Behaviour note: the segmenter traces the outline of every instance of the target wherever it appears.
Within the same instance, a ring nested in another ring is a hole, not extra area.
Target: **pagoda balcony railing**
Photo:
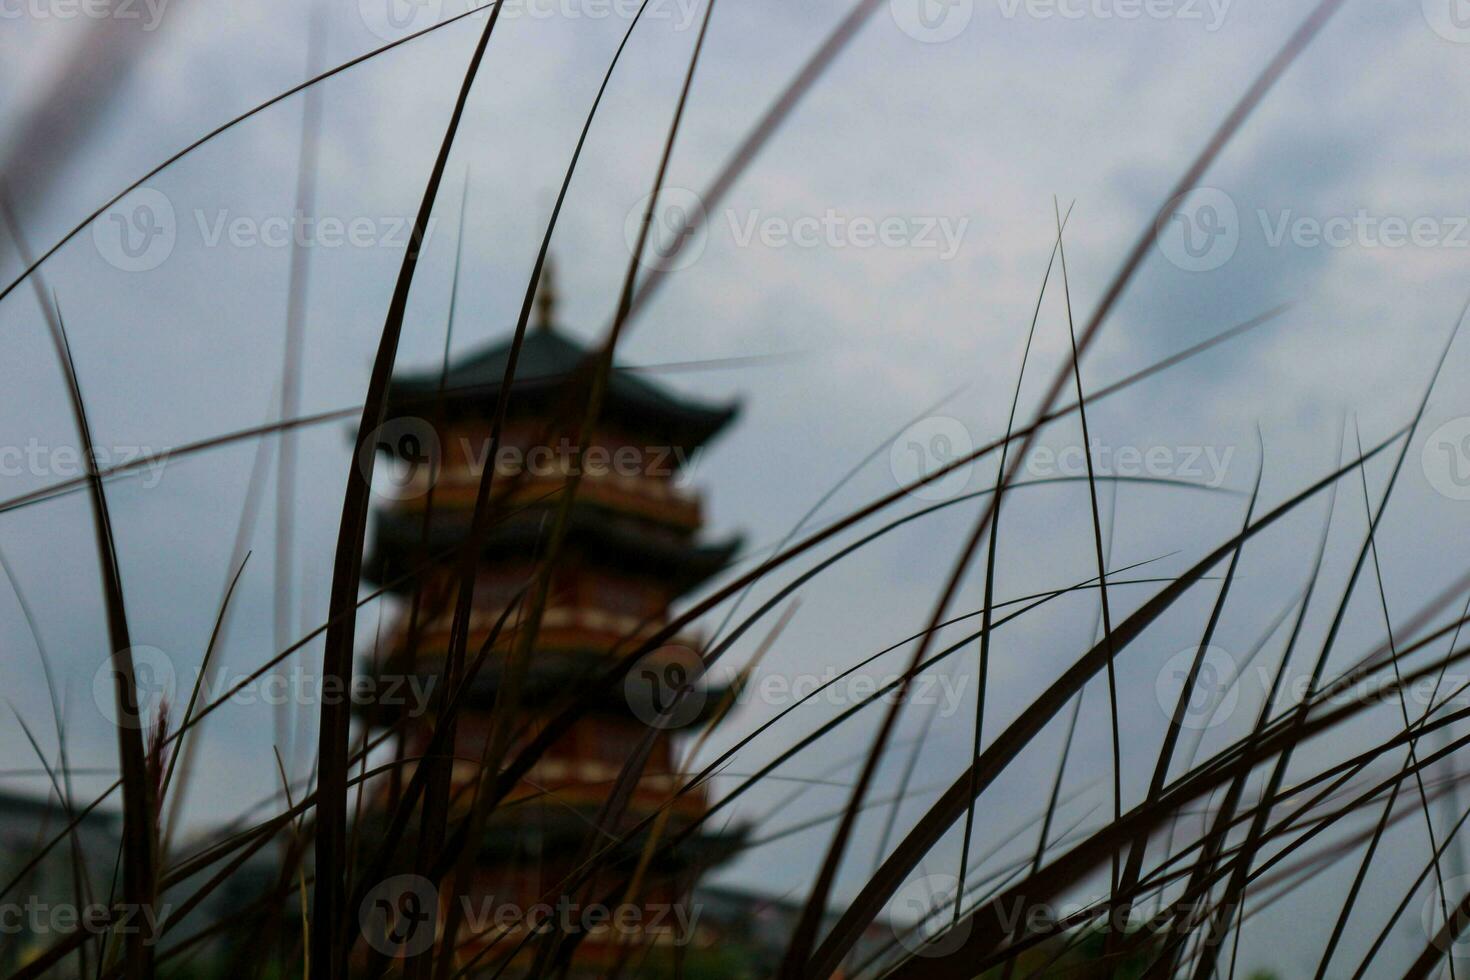
[[[594,797],[603,796],[622,774],[624,763],[592,759],[552,759],[539,760],[525,777],[526,790],[536,794],[548,793],[554,797],[567,797],[581,791]],[[679,793],[689,779],[689,774],[661,772],[645,773],[638,779],[633,798],[642,804],[671,805],[676,813],[702,813],[707,805],[707,795],[702,786]]]
[[[666,625],[667,621],[663,616],[652,619],[581,605],[562,605],[545,608],[541,621],[542,632],[573,631],[597,634],[611,641],[626,639],[630,643],[652,636]],[[504,607],[472,609],[469,628],[472,634],[488,632],[503,615]],[[691,632],[680,634],[668,640],[667,645],[686,646],[697,650],[703,639]],[[429,629],[437,631],[449,630],[454,612],[447,610],[429,622]],[[514,613],[506,626],[512,628],[515,624]]]
[[[578,485],[579,498],[682,527],[695,528],[702,523],[702,500],[698,492],[668,479],[611,472],[587,471]],[[473,503],[480,483],[480,474],[467,467],[455,467],[438,472],[434,485],[436,503]],[[496,480],[501,487],[518,477],[520,482],[511,499],[516,501],[543,497],[568,479],[564,467],[548,473],[524,474],[508,468],[497,467]],[[400,493],[408,505],[422,506],[429,490],[429,473],[422,469]]]
[[[525,794],[549,793],[554,796],[571,791],[586,789],[602,792],[617,781],[623,771],[623,764],[594,759],[543,758],[535,764],[527,774],[522,785]],[[662,805],[684,786],[690,775],[665,772],[645,772],[636,782],[635,799],[655,801]],[[468,760],[457,759],[452,763],[451,782],[456,790],[473,786],[481,777],[481,766]],[[674,809],[683,812],[700,812],[707,804],[706,794],[701,786],[678,794]],[[410,779],[418,764],[410,760],[405,762],[404,777]]]

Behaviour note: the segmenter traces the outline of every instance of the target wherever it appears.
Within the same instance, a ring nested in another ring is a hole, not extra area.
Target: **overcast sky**
[[[743,402],[740,422],[696,460],[692,479],[705,491],[712,532],[773,544],[845,471],[948,393],[958,392],[864,468],[816,518],[835,518],[914,475],[913,447],[979,444],[1003,432],[1026,330],[1054,237],[1053,196],[1072,211],[1065,238],[1073,308],[1083,319],[1180,172],[1311,4],[1300,0],[964,0],[925,8],[885,2],[719,206],[691,264],[675,272],[626,337],[624,359],[645,364],[783,353],[760,365],[659,376],[689,396]],[[1204,488],[1121,487],[1112,528],[1114,565],[1162,558],[1136,575],[1176,575],[1239,526],[1265,443],[1263,503],[1272,506],[1335,464],[1340,438],[1377,443],[1408,421],[1470,289],[1470,204],[1465,195],[1470,36],[1448,0],[1349,0],[1171,220],[1082,366],[1091,389],[1285,302],[1292,309],[1261,329],[1098,406],[1088,417],[1104,470],[1176,477]],[[294,208],[302,99],[264,111],[148,182],[156,214],[171,213],[162,252],[127,255],[109,214],[42,267],[68,328],[98,445],[116,453],[158,451],[276,417],[291,248],[268,240]],[[509,330],[575,136],[628,18],[621,2],[523,0],[501,19],[468,105],[410,303],[398,364],[429,368],[443,347],[460,189],[468,192],[454,350],[465,351]],[[302,412],[356,406],[364,389],[406,235],[481,23],[475,16],[354,68],[323,85],[316,216],[359,229],[358,240],[334,243],[330,223],[312,226]],[[15,187],[31,247],[46,247],[138,175],[215,125],[308,77],[308,4],[179,0],[130,8],[131,68],[82,87],[100,109],[81,148]],[[611,83],[554,240],[566,327],[591,341],[609,320],[628,257],[626,223],[647,191],[703,8],[699,0],[653,0]],[[109,489],[135,642],[156,647],[183,673],[199,662],[223,587],[255,448],[238,444],[115,484]],[[818,577],[760,671],[766,677],[822,676],[919,631],[977,511],[973,502],[906,526]],[[74,766],[115,769],[115,741],[91,694],[106,645],[86,498],[76,495],[0,516],[0,541],[63,679]],[[668,179],[691,201],[850,4],[722,1],[716,9]],[[1453,348],[1380,531],[1390,614],[1404,619],[1462,572],[1470,477],[1470,340]],[[0,440],[5,498],[62,480],[77,437],[35,294],[19,288],[0,305]],[[1094,570],[1085,483],[1018,491],[1004,511],[997,598],[1071,585]],[[64,0],[0,0],[0,136],[15,131],[67,75],[91,23]],[[997,634],[985,731],[992,736],[1090,643],[1098,601],[1092,592],[1053,603]],[[1173,655],[1197,641],[1215,594],[1206,582],[1131,648],[1119,663],[1127,796],[1142,796],[1167,716],[1159,705]],[[1247,550],[1215,644],[1238,664],[1305,581],[1326,509],[1325,497]],[[309,629],[323,619],[351,428],[340,421],[302,432],[294,621]],[[269,709],[232,705],[206,724],[187,819],[199,828],[239,815],[274,789]],[[949,676],[959,700],[941,705],[898,825],[911,821],[966,765],[974,714],[975,652],[966,650]],[[271,652],[273,506],[267,493],[220,661],[238,676]],[[1086,691],[1060,828],[1110,809],[1105,688]],[[0,587],[0,682],[15,710],[55,745],[35,649],[9,585]],[[1023,770],[1051,770],[1062,736],[1054,724],[985,799],[983,840],[1033,820],[1049,787]],[[792,836],[737,861],[722,878],[779,894],[807,888],[827,830]],[[1306,622],[1318,645],[1365,528],[1362,488],[1349,480],[1337,500],[1326,583]],[[1429,855],[1421,819],[1395,830],[1359,916],[1379,924]],[[320,64],[335,65],[399,35],[379,2],[327,9]],[[1070,346],[1059,279],[1046,292],[1020,413],[1032,411]],[[1310,970],[1320,950],[1268,915],[1248,926],[1244,965]],[[1382,613],[1365,579],[1331,663],[1341,668],[1384,638]],[[1048,428],[1025,476],[1078,475],[1080,433],[1072,421]],[[827,702],[796,715],[730,766],[744,774],[842,707]],[[867,745],[872,717],[787,774],[850,780],[830,767]],[[763,833],[842,806],[846,789],[816,786],[761,825]],[[1262,683],[1248,671],[1231,717],[1206,732],[1202,751],[1242,733],[1260,704]],[[865,818],[838,892],[850,893],[868,872],[886,811]],[[1396,705],[1309,759],[1347,754],[1394,730]],[[797,785],[773,781],[737,809],[737,819],[759,821]],[[725,744],[785,705],[752,699],[711,745]],[[965,579],[955,610],[979,608],[984,562]],[[952,833],[922,870],[952,872],[959,838]],[[1392,952],[1423,943],[1415,902]],[[1339,896],[1357,865],[1350,860],[1313,887]],[[945,489],[980,489],[995,477],[990,460]],[[1118,586],[1114,609],[1131,609],[1158,586]],[[909,749],[902,742],[875,795],[892,794]],[[24,266],[0,235],[0,280],[8,284]],[[393,608],[372,604],[358,618],[364,643]],[[74,107],[42,103],[51,133],[61,133]],[[1355,962],[1372,935],[1347,936],[1339,962]],[[908,646],[873,665],[876,678],[901,669]],[[1393,455],[1367,473],[1376,505]],[[450,0],[417,11],[433,19],[465,9]],[[765,630],[754,629],[731,656],[740,665]],[[900,741],[924,722],[918,707],[904,713]],[[45,781],[13,777],[6,786],[41,792]],[[1276,664],[1284,630],[1256,663]],[[9,710],[0,731],[24,745]]]

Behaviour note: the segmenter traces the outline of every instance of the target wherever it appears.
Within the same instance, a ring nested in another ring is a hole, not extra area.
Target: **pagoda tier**
[[[533,707],[561,707],[574,700],[584,702],[591,713],[610,717],[626,715],[629,706],[621,684],[608,688],[604,670],[613,664],[613,657],[589,657],[585,653],[547,650],[538,641],[533,668],[522,678],[517,692],[521,705]],[[405,653],[383,660],[378,670],[384,675],[417,682],[407,690],[432,691],[443,659],[421,648],[412,664]],[[497,644],[494,655],[481,664],[466,695],[469,710],[491,710],[501,690],[504,678],[504,660],[499,654],[509,649],[510,644]],[[690,724],[702,724],[715,716],[732,690],[704,685],[699,690],[697,707]],[[408,705],[385,705],[374,703],[354,708],[377,725],[392,724]],[[660,661],[686,663],[688,656],[664,657],[665,652],[689,649],[671,644],[639,658],[640,667],[660,667]],[[625,650],[636,649],[631,643]]]
[[[608,380],[600,418],[603,426],[640,434],[660,436],[668,445],[690,451],[707,441],[732,421],[738,410],[734,405],[712,406],[679,397],[639,377],[636,370],[615,366]],[[435,371],[399,377],[390,388],[388,407],[389,418],[440,415],[449,421],[492,418],[503,381],[511,343],[503,342],[473,354],[443,373]],[[517,362],[516,378],[507,406],[507,418],[555,418],[567,404],[566,379],[590,368],[593,352],[547,323],[526,333]]]
[[[512,803],[505,814],[491,816],[486,825],[487,832],[475,857],[483,865],[504,868],[523,866],[542,867],[541,888],[571,874],[575,866],[570,860],[585,841],[589,820],[595,819],[595,809],[568,809],[561,801],[544,804],[538,800],[524,799]],[[721,863],[738,851],[747,836],[744,827],[728,833],[686,833],[690,822],[687,815],[675,815],[663,825],[660,840],[667,842],[680,835],[678,843],[659,848],[649,863],[649,870],[660,876],[672,876]],[[607,853],[607,869],[613,873],[632,871],[651,836],[649,827],[632,833],[627,828]],[[536,883],[518,883],[514,874],[494,875],[502,891],[513,889],[527,906],[539,896]],[[381,813],[368,812],[364,817],[363,830],[368,834],[386,829]],[[561,855],[568,859],[560,872],[546,860],[549,855]]]
[[[637,579],[655,579],[669,591],[665,603],[702,584],[727,566],[741,544],[738,538],[714,544],[700,544],[679,533],[594,503],[581,503],[580,498],[571,513],[564,546],[568,565],[592,565],[620,570]],[[468,535],[472,518],[471,509],[442,506],[437,498],[426,529],[422,511],[405,509],[379,513],[376,522],[376,547],[363,567],[366,579],[399,592],[411,592],[416,585],[413,570],[424,563],[417,555],[440,556],[455,549]],[[495,521],[482,540],[481,551],[485,561],[517,563],[529,561],[543,548],[553,507],[544,504],[522,510]]]
[[[649,729],[641,722],[623,712],[593,711],[553,742],[537,760],[522,782],[508,794],[502,810],[493,815],[488,830],[513,825],[528,804],[550,803],[563,814],[576,816],[565,832],[570,835],[578,823],[584,832],[607,799],[629,758],[641,750]],[[625,830],[637,819],[665,810],[677,829],[704,813],[707,805],[702,787],[678,793],[692,775],[678,771],[669,733],[659,733],[650,745],[644,771],[628,795]],[[454,800],[450,813],[457,819],[467,809],[482,772],[478,760],[484,757],[493,729],[489,711],[469,709],[458,718],[458,742],[450,779]],[[429,749],[431,715],[410,727],[405,739],[404,781],[410,779],[417,762]],[[511,755],[533,736],[537,722],[519,731],[512,744]],[[706,719],[719,705],[711,705],[700,713]]]

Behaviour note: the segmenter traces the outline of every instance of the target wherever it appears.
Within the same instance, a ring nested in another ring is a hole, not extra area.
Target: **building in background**
[[[686,975],[723,975],[723,971],[689,972],[691,964],[719,956],[702,941],[686,897],[701,873],[738,847],[739,835],[701,827],[672,849],[666,845],[708,807],[702,789],[670,799],[680,782],[673,732],[692,733],[723,707],[725,693],[687,685],[699,668],[696,638],[678,637],[642,659],[623,685],[596,684],[607,668],[669,622],[671,604],[728,566],[739,542],[704,543],[702,499],[680,479],[689,460],[734,419],[736,408],[684,399],[630,370],[613,368],[593,438],[578,458],[573,437],[584,411],[591,352],[557,327],[549,269],[519,356],[493,482],[493,522],[478,545],[467,661],[472,661],[501,617],[505,623],[457,718],[450,822],[464,818],[492,735],[497,697],[516,698],[514,745],[522,745],[558,707],[597,689],[597,706],[552,745],[474,841],[474,881],[465,907],[477,915],[529,909],[560,896],[561,884],[607,834],[591,834],[626,762],[645,748],[649,754],[615,829],[622,832],[667,807],[652,826],[657,851],[645,831],[616,848],[613,867],[640,882],[621,925],[605,926],[579,943],[576,963],[600,974],[621,959],[635,975],[656,975],[661,945],[680,958]],[[450,644],[461,555],[469,534],[510,346],[509,338],[423,375],[399,377],[391,388],[389,415],[377,441],[393,469],[366,566],[368,577],[404,597],[402,618],[381,639],[373,671],[382,676],[440,677]],[[521,597],[550,544],[557,507],[571,471],[580,465],[580,480],[538,632],[523,673],[508,668],[520,634]],[[375,798],[379,818],[395,802],[434,731],[432,713],[396,720],[379,705],[375,725],[401,720],[401,753],[408,760]],[[600,901],[619,876],[609,872],[581,900]],[[501,937],[496,951],[510,949],[521,936]],[[636,913],[642,925],[625,928]]]
[[[61,940],[76,927],[86,909],[110,905],[110,889],[120,841],[121,817],[117,812],[94,808],[83,816],[69,810],[54,797],[41,798],[0,791],[0,881],[8,886],[8,897],[0,907],[0,970],[7,975]],[[76,820],[76,825],[65,841],[36,859],[45,844]],[[51,973],[58,976],[77,967],[74,957]]]

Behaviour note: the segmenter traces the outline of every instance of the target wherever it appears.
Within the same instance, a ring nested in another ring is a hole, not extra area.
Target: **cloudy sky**
[[[708,219],[706,237],[631,328],[622,356],[639,365],[782,354],[752,366],[661,374],[688,395],[744,403],[740,423],[695,461],[714,534],[741,532],[752,547],[776,542],[856,462],[920,419],[856,475],[814,520],[820,524],[894,488],[947,445],[979,444],[1003,432],[1027,328],[1055,235],[1053,197],[1072,212],[1065,236],[1072,305],[1081,320],[1209,133],[1312,5],[1302,0],[891,0],[874,15]],[[1103,470],[1182,479],[1202,488],[1120,487],[1112,527],[1114,565],[1161,558],[1137,575],[1176,575],[1238,527],[1255,473],[1264,464],[1263,503],[1275,504],[1335,464],[1341,438],[1375,444],[1408,421],[1470,291],[1470,204],[1464,192],[1470,15],[1460,0],[1349,0],[1173,216],[1083,364],[1082,384],[1093,389],[1284,302],[1292,307],[1265,327],[1098,406],[1088,417]],[[98,445],[116,454],[157,451],[276,418],[291,247],[272,235],[295,208],[303,100],[296,96],[228,132],[147,182],[154,213],[169,215],[162,251],[130,256],[116,235],[137,199],[65,245],[41,270],[65,318]],[[311,4],[185,0],[125,5],[137,17],[99,27],[66,0],[0,0],[0,159],[15,161],[10,183],[31,249],[47,248],[130,181],[216,125],[309,77]],[[498,24],[453,150],[397,361],[405,369],[435,365],[444,340],[460,193],[467,201],[453,349],[468,350],[510,329],[566,160],[631,9],[617,0],[517,0]],[[357,66],[320,86],[321,129],[302,373],[303,414],[355,406],[362,396],[406,234],[483,18],[474,16]],[[703,9],[701,0],[652,0],[607,91],[554,240],[566,327],[589,341],[606,326],[628,258],[627,221],[647,192]],[[135,642],[159,648],[184,673],[199,661],[225,580],[256,447],[238,444],[115,484],[110,491]],[[904,527],[818,577],[760,673],[785,678],[823,676],[919,631],[977,512],[972,502]],[[760,114],[849,9],[849,2],[723,2],[717,5],[668,178],[679,202],[694,202]],[[0,515],[0,544],[62,676],[74,766],[115,769],[115,744],[91,692],[106,646],[86,499],[76,495]],[[1382,526],[1380,556],[1391,615],[1406,618],[1459,574],[1467,525],[1470,340],[1453,347]],[[22,287],[0,302],[0,442],[6,499],[72,476],[76,437],[36,294]],[[1093,572],[1086,484],[1018,491],[1004,513],[997,598],[1071,585]],[[1086,647],[1097,615],[1095,593],[1055,601],[997,634],[986,729],[992,736]],[[1216,593],[1206,582],[1120,661],[1126,796],[1144,792],[1163,725],[1170,657],[1197,640]],[[1303,585],[1326,510],[1325,497],[1247,550],[1215,643],[1237,665]],[[270,717],[260,706],[230,706],[206,724],[186,818],[197,828],[237,816],[273,792]],[[322,621],[351,428],[338,421],[301,433],[293,624]],[[975,653],[960,653],[898,824],[911,820],[966,764],[974,715]],[[323,9],[319,66],[332,66],[463,8],[458,0],[392,9],[368,0]],[[238,676],[271,652],[273,507],[267,493],[221,661]],[[2,731],[20,746],[17,712],[55,744],[34,646],[10,586],[0,587]],[[1104,687],[1084,697],[1062,826],[1102,819],[1110,805]],[[792,836],[739,860],[723,878],[782,895],[807,887],[825,831]],[[1420,819],[1395,830],[1362,919],[1381,922],[1429,854]],[[1070,347],[1059,278],[1044,299],[1020,411],[1032,412]],[[1020,775],[999,782],[980,814],[989,841],[1035,818],[1046,783]],[[1334,518],[1326,582],[1340,590],[1365,531],[1362,488],[1346,482]],[[1248,963],[1300,974],[1319,954],[1267,916],[1251,924]],[[1376,594],[1361,586],[1331,664],[1345,666],[1385,636]],[[1023,476],[1080,475],[1080,433],[1072,421],[1047,429]],[[743,774],[843,706],[828,702],[795,715],[730,766]],[[869,718],[787,774],[850,780],[832,767],[868,744]],[[815,786],[761,826],[776,829],[842,806],[845,789]],[[1205,731],[1202,751],[1242,732],[1263,696],[1250,668],[1231,716]],[[886,813],[865,820],[839,892],[861,884]],[[761,821],[797,784],[779,781],[749,795],[736,819]],[[755,697],[713,743],[727,743],[785,705]],[[1022,761],[1049,771],[1062,740],[1053,724]],[[1397,707],[1361,725],[1354,747],[1393,731]],[[24,268],[14,240],[0,234],[0,282]],[[984,571],[967,575],[955,609],[978,609]],[[1313,887],[1339,895],[1357,865],[1345,861]],[[945,489],[980,489],[995,477],[988,460]],[[1318,600],[1306,621],[1319,645],[1335,603]],[[1403,924],[1399,955],[1422,941],[1416,901]],[[1118,586],[1114,606],[1131,609],[1158,586]],[[922,869],[953,871],[957,834]],[[883,768],[881,796],[894,792],[907,748]],[[82,51],[93,31],[113,31],[108,58]],[[393,609],[373,604],[359,618],[363,638]],[[901,668],[908,646],[872,666],[879,678]],[[1376,505],[1392,455],[1367,472]],[[1278,632],[1256,662],[1276,664],[1285,637]],[[904,713],[901,742],[924,723],[918,709]],[[731,656],[738,666],[764,630],[756,628]],[[7,787],[42,792],[45,781],[13,777]],[[331,220],[359,230],[352,242],[333,238]],[[1343,963],[1372,940],[1348,935]]]

